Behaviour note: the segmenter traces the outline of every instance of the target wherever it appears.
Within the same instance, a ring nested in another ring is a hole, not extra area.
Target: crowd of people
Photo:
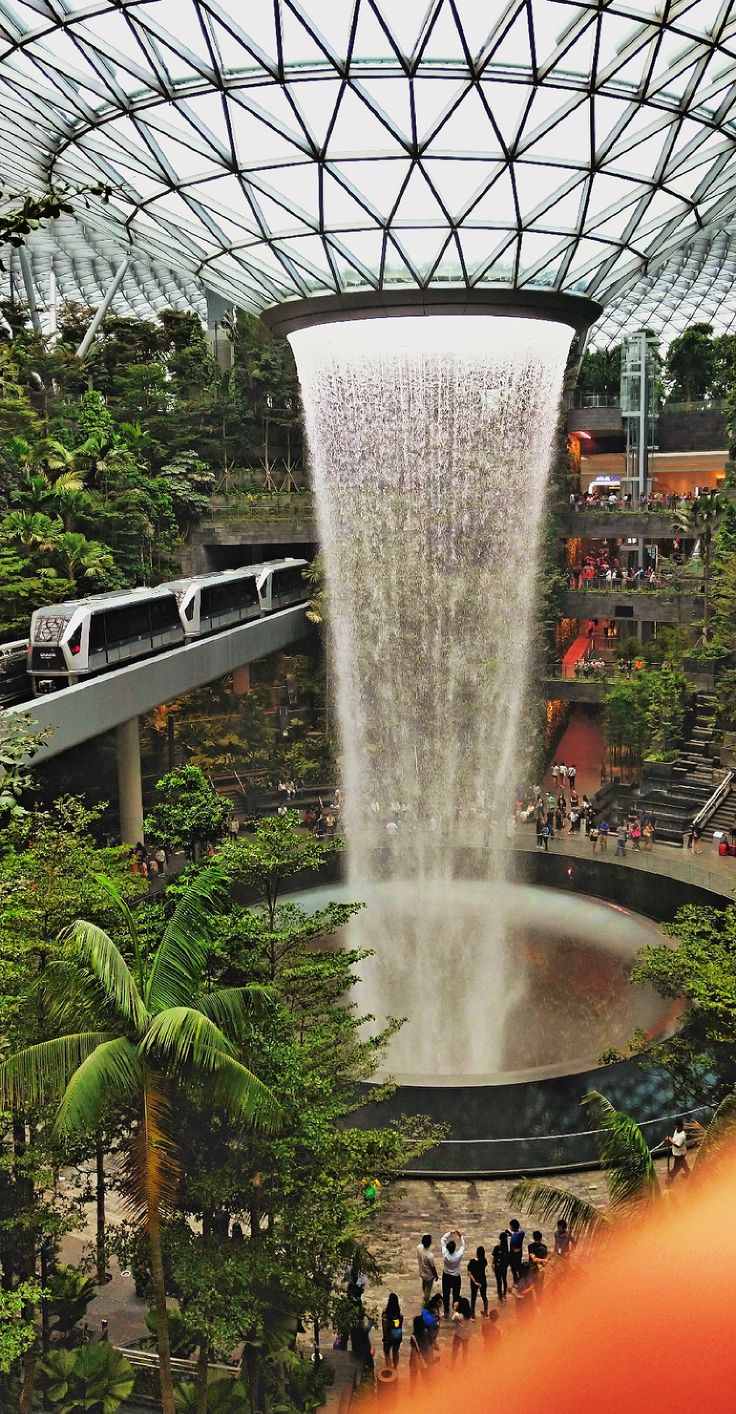
[[[143,842],[139,841],[131,851],[130,860],[131,873],[150,879],[167,874],[169,863],[169,853],[164,845],[160,844],[149,849]]]
[[[675,492],[653,491],[635,498],[631,492],[622,494],[620,489],[612,485],[608,488],[598,488],[579,494],[571,491],[569,495],[570,508],[578,512],[589,510],[626,511],[636,510],[654,512],[673,511],[687,506],[700,497],[717,495],[715,488],[697,488],[681,495]]]
[[[319,839],[335,836],[339,829],[342,805],[342,797],[340,789],[336,788],[331,801],[326,806],[320,797],[316,805],[308,806],[303,813],[303,820],[305,827]]]
[[[380,1340],[384,1371],[397,1371],[403,1352],[408,1354],[408,1371],[412,1384],[427,1378],[442,1360],[439,1338],[443,1325],[451,1335],[449,1357],[452,1364],[466,1359],[471,1338],[478,1327],[485,1344],[493,1345],[502,1338],[499,1316],[500,1308],[508,1302],[520,1317],[532,1316],[542,1300],[549,1268],[560,1270],[575,1248],[575,1241],[564,1217],[558,1220],[550,1248],[541,1230],[535,1228],[529,1237],[517,1218],[511,1219],[489,1251],[481,1244],[468,1252],[465,1235],[458,1228],[446,1231],[441,1238],[439,1254],[435,1254],[432,1235],[425,1232],[416,1248],[418,1276],[421,1287],[421,1303],[415,1314],[408,1318],[395,1291],[389,1294],[378,1323],[365,1308],[365,1279],[355,1266],[346,1273],[347,1295],[355,1308],[348,1338],[354,1362],[354,1385],[369,1381],[376,1375],[377,1346]]]
[[[581,797],[575,787],[577,773],[575,765],[556,761],[551,766],[552,788],[547,790],[535,785],[516,800],[515,819],[521,822],[535,822],[537,848],[548,851],[550,843],[564,835],[586,835],[593,851],[608,852],[609,837],[616,841],[616,857],[625,857],[628,844],[636,851],[653,852],[656,832],[656,816],[650,811],[634,812],[613,822],[597,810],[585,792]]]
[[[599,548],[590,550],[579,564],[571,566],[568,570],[568,580],[570,589],[609,588],[625,588],[648,587],[652,589],[662,587],[663,581],[651,564],[646,567],[631,565],[625,566],[617,556],[611,555],[606,542],[602,542]]]

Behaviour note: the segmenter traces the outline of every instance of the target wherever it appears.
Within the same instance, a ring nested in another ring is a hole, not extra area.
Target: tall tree
[[[711,396],[717,373],[718,363],[711,324],[696,323],[691,325],[670,344],[666,357],[664,373],[668,394],[668,401],[689,403]]]
[[[134,916],[112,885],[108,887],[121,916],[130,963],[111,936],[90,922],[76,922],[68,934],[68,955],[55,973],[61,1035],[20,1052],[0,1066],[0,1093],[9,1106],[35,1105],[57,1098],[54,1132],[60,1137],[96,1134],[114,1110],[134,1109],[138,1121],[127,1145],[123,1182],[132,1212],[145,1224],[150,1250],[157,1328],[163,1414],[175,1414],[161,1231],[162,1215],[173,1206],[179,1172],[172,1118],[175,1086],[194,1080],[206,1084],[208,1102],[232,1117],[266,1129],[276,1124],[278,1109],[269,1091],[237,1057],[236,1039],[241,1036],[247,1011],[247,988],[203,991],[204,974],[214,916],[226,899],[225,881],[218,871],[207,871],[183,893],[154,953],[146,957]]]
[[[722,492],[707,496],[699,496],[693,501],[682,506],[675,512],[673,526],[679,535],[697,536],[700,543],[703,566],[704,603],[703,638],[707,644],[710,631],[710,592],[713,540],[716,527],[727,506],[727,500]]]

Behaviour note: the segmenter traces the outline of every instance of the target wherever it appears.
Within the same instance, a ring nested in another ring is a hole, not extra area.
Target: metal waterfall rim
[[[360,319],[430,316],[469,316],[480,315],[539,320],[566,324],[578,335],[584,334],[602,313],[602,306],[590,298],[554,291],[501,287],[482,290],[458,286],[452,288],[406,287],[383,290],[363,290],[335,295],[313,296],[285,301],[262,311],[261,317],[271,331],[284,337],[305,328]]]

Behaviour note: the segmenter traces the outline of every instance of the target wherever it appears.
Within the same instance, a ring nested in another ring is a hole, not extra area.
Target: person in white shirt
[[[432,1236],[425,1233],[417,1247],[417,1258],[420,1277],[422,1284],[424,1306],[431,1298],[434,1282],[438,1280],[438,1274],[435,1259],[432,1250]]]
[[[457,1229],[447,1231],[441,1238],[441,1249],[443,1261],[442,1286],[442,1293],[445,1319],[449,1321],[451,1307],[460,1297],[462,1279],[461,1274],[461,1264],[465,1249],[463,1234]]]
[[[670,1146],[670,1165],[668,1175],[668,1184],[672,1184],[678,1176],[687,1177],[690,1171],[687,1159],[687,1138],[683,1118],[678,1118],[675,1123],[673,1134],[667,1137],[667,1141]]]

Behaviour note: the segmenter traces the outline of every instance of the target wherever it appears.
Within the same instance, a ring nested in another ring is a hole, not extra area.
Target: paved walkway
[[[478,1245],[484,1245],[489,1261],[492,1249],[513,1215],[519,1218],[529,1237],[534,1228],[545,1226],[509,1208],[507,1197],[513,1181],[506,1179],[468,1182],[413,1180],[398,1184],[386,1194],[379,1220],[380,1232],[368,1244],[383,1270],[380,1280],[366,1290],[365,1305],[377,1323],[375,1338],[377,1369],[384,1363],[380,1337],[380,1313],[390,1292],[397,1292],[403,1313],[405,1337],[401,1348],[398,1371],[399,1387],[409,1387],[408,1357],[412,1318],[421,1310],[421,1286],[417,1274],[416,1247],[424,1231],[432,1234],[437,1265],[441,1271],[440,1237],[449,1228],[459,1227],[465,1236],[466,1250],[462,1265],[462,1294],[470,1294],[466,1265]],[[599,1170],[566,1176],[559,1183],[597,1206],[604,1207],[608,1199],[605,1177]],[[488,1292],[489,1312],[498,1311],[501,1335],[514,1328],[520,1317],[518,1303],[511,1293],[503,1304],[498,1301],[494,1279],[490,1275]],[[350,1358],[339,1354],[332,1358],[336,1368],[336,1380],[328,1403],[334,1407],[349,1386],[352,1373]],[[452,1327],[442,1327],[439,1340],[441,1362],[450,1362],[453,1336]],[[478,1303],[472,1341],[482,1340],[485,1326]],[[663,1189],[666,1177],[666,1160],[656,1161]],[[543,1231],[548,1247],[552,1251],[552,1230]],[[665,1191],[664,1202],[671,1196]]]
[[[553,760],[575,765],[577,770],[575,787],[580,797],[587,794],[591,799],[601,787],[601,770],[604,753],[604,744],[600,713],[589,716],[583,704],[572,704],[569,722],[554,754]],[[545,789],[557,791],[549,768],[543,782]],[[565,784],[565,793],[569,798],[569,785]]]
[[[652,874],[680,880],[721,894],[725,901],[732,902],[736,893],[736,858],[718,856],[717,846],[703,837],[699,851],[694,855],[691,850],[657,843],[652,852],[636,851],[629,846],[624,859],[617,859],[611,845],[605,854],[597,850],[593,857],[612,868],[635,869]],[[575,858],[592,855],[592,844],[584,834],[572,835],[567,831],[550,843],[550,853]],[[537,849],[533,822],[518,825],[513,844],[514,850],[533,852]]]

